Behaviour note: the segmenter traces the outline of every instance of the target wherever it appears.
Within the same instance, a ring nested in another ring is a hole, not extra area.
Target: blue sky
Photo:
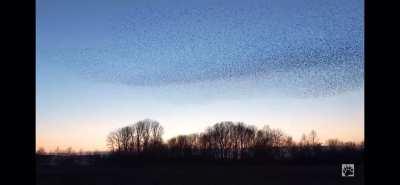
[[[198,132],[218,121],[230,120],[241,121],[259,126],[267,124],[285,131],[296,139],[303,133],[315,128],[320,134],[321,139],[336,137],[346,140],[363,140],[364,123],[363,116],[363,76],[364,58],[363,1],[328,1],[321,0],[283,1],[264,1],[260,0],[240,1],[220,1],[214,0],[192,1],[160,0],[154,1],[53,1],[37,0],[37,127],[37,147],[53,148],[57,146],[90,149],[104,149],[105,137],[109,131],[141,119],[150,118],[158,120],[165,128],[165,139],[177,134]]]

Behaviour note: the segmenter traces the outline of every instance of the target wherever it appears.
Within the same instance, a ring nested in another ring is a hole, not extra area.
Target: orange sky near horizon
[[[273,1],[255,0],[250,3],[246,1],[222,1],[217,3],[210,1],[159,1],[43,1],[37,0],[36,5],[36,149],[42,147],[49,151],[71,147],[76,151],[106,150],[106,137],[110,132],[144,119],[157,120],[164,128],[163,140],[182,134],[202,133],[208,127],[222,121],[244,122],[259,129],[266,125],[282,131],[297,141],[312,130],[316,131],[321,142],[335,138],[345,141],[364,141],[364,1],[331,1],[324,3],[317,1]]]

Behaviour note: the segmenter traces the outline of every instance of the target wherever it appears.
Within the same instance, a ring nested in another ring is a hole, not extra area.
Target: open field
[[[335,165],[252,165],[248,164],[244,165],[190,164],[182,164],[176,165],[161,164],[157,165],[146,165],[134,167],[85,167],[79,166],[73,167],[49,167],[37,166],[37,185],[137,185],[228,185],[243,185],[288,184],[326,185],[347,184],[351,185],[360,184],[364,184],[364,173],[363,166],[356,166],[355,178],[342,178],[340,172],[341,164]]]

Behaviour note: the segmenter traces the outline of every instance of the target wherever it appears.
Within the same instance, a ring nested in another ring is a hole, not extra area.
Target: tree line
[[[201,159],[225,161],[242,160],[270,161],[277,160],[329,160],[336,158],[361,159],[363,148],[363,143],[343,142],[337,139],[331,139],[327,140],[325,145],[319,141],[316,131],[312,130],[309,134],[303,134],[299,142],[295,142],[292,137],[286,134],[279,129],[273,129],[268,126],[258,129],[254,126],[239,122],[225,121],[217,123],[200,133],[185,135],[179,135],[164,142],[162,138],[163,132],[163,128],[159,122],[149,119],[145,119],[128,126],[123,127],[111,132],[107,137],[107,145],[112,155],[117,156],[131,156],[164,159],[191,160]]]
[[[107,145],[111,152],[116,153],[114,152],[122,153],[120,152],[127,153],[138,153],[136,154],[145,153],[149,153],[161,148],[163,144],[162,140],[163,128],[157,121],[147,119],[139,121],[132,125],[124,127],[110,133],[107,138]]]

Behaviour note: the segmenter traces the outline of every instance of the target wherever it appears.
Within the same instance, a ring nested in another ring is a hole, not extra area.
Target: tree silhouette
[[[279,129],[273,129],[266,125],[260,129],[242,122],[223,121],[206,128],[204,132],[185,135],[180,135],[170,138],[165,144],[162,139],[163,129],[160,123],[154,120],[145,119],[128,126],[123,127],[109,133],[106,140],[109,151],[113,154],[122,154],[152,158],[156,157],[166,159],[195,160],[199,159],[208,160],[233,161],[234,160],[253,160],[263,162],[278,160],[304,161],[327,160],[333,160],[335,155],[340,155],[350,159],[360,155],[363,143],[357,144],[353,142],[343,142],[337,139],[330,139],[326,141],[326,147],[319,142],[318,134],[315,130],[311,130],[309,134],[303,134],[298,144],[292,138]]]
[[[37,155],[46,155],[47,153],[43,147],[40,147],[36,152]]]
[[[151,152],[156,150],[160,148],[162,144],[162,139],[163,129],[161,125],[156,121],[147,119],[136,122],[136,123],[132,125],[124,127],[112,132],[108,135],[106,140],[108,148],[113,152],[123,153],[127,154],[128,153],[132,153],[141,154],[147,152]]]

